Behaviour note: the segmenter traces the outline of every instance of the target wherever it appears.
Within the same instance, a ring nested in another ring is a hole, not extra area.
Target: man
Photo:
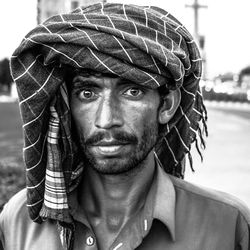
[[[27,175],[27,187],[11,199],[6,205],[0,217],[0,234],[2,243],[5,249],[168,249],[187,249],[197,250],[212,249],[249,249],[249,232],[250,214],[248,209],[229,195],[203,189],[190,184],[176,177],[183,177],[185,155],[190,153],[191,143],[200,139],[204,145],[201,130],[206,114],[198,84],[201,74],[201,61],[198,49],[193,39],[186,29],[171,15],[160,8],[106,3],[80,8],[69,14],[52,17],[29,33],[14,54],[11,63],[12,72],[17,85],[25,139],[24,153]]]

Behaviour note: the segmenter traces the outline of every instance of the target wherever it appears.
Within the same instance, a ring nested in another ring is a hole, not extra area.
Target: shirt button
[[[88,238],[87,236],[86,243],[88,246],[92,246],[94,243],[94,238],[91,236],[89,236]]]

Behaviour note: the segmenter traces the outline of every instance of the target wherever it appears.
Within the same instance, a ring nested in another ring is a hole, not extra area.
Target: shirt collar
[[[154,207],[153,214],[153,218],[157,219],[164,223],[167,228],[168,228],[172,238],[172,240],[175,240],[175,206],[176,198],[174,186],[170,178],[166,172],[161,168],[159,163],[158,163],[156,159],[156,189]]]
[[[162,168],[156,158],[156,164],[154,178],[146,200],[144,212],[145,215],[149,216],[153,219],[158,219],[167,227],[169,231],[173,241],[175,240],[175,204],[176,198],[174,186],[170,178],[166,172]],[[88,220],[87,220],[85,215],[79,205],[77,198],[77,188],[69,195],[70,201],[70,207],[71,215],[77,220],[83,222],[87,226],[89,226]]]

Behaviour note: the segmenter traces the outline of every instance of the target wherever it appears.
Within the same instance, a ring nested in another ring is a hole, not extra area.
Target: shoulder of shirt
[[[26,205],[26,189],[23,189],[17,193],[5,204],[2,212],[1,215],[5,221],[11,220],[11,219],[16,217],[16,215],[22,216],[23,218],[28,216]]]
[[[211,189],[206,187],[202,187],[191,183],[182,179],[177,178],[173,176],[169,175],[176,190],[177,189],[182,190],[188,194],[186,195],[193,195],[201,198],[202,199],[208,200],[215,203],[230,207],[237,210],[245,219],[248,223],[249,225],[250,223],[250,210],[245,203],[236,197],[230,194],[220,191]]]

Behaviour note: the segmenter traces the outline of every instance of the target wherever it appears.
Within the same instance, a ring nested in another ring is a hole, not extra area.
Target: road
[[[200,185],[227,192],[234,195],[242,200],[250,207],[250,107],[244,109],[231,107],[219,107],[208,105],[208,116],[209,136],[207,139],[207,148],[204,153],[204,163],[200,162],[198,155],[194,151],[194,161],[195,173],[191,172],[188,163],[185,178],[186,180]]]

